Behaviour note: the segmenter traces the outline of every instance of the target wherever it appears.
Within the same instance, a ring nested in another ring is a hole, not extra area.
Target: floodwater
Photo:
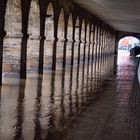
[[[137,65],[139,60],[137,58],[129,56],[129,52],[118,51],[118,55],[117,72],[116,74],[108,77],[103,88],[102,92],[99,93],[98,100],[94,100],[94,104],[90,105],[87,109],[80,113],[72,122],[63,133],[64,137],[60,137],[64,140],[120,140],[139,140],[140,138],[140,102],[140,90],[138,81],[137,76]]]
[[[68,126],[73,118],[97,99],[104,82],[104,81],[108,75],[113,75],[114,69],[114,57],[112,54],[104,55],[100,53],[100,58],[98,54],[91,55],[94,53],[97,51],[93,45],[94,44],[87,44],[75,42],[67,42],[61,41],[57,42],[56,59],[56,71],[51,70],[52,63],[53,41],[45,41],[44,46],[44,68],[43,66],[44,74],[38,74],[39,56],[39,41],[29,39],[27,47],[27,79],[20,79],[20,59],[21,39],[6,38],[4,43],[3,66],[3,83],[1,87],[0,96],[0,139],[4,140],[17,139],[23,139],[28,140],[37,139],[53,139],[54,132],[58,132],[61,131]],[[63,47],[65,43],[66,49],[65,63],[63,59]],[[72,56],[72,48],[74,45],[74,51]],[[71,66],[71,62],[73,59],[73,66]],[[62,67],[64,63],[65,68]]]

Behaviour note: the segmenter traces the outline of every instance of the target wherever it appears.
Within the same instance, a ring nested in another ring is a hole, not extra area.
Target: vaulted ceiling
[[[92,13],[97,16],[105,22],[115,29],[119,31],[123,31],[136,33],[140,33],[140,0],[72,0],[75,2],[79,4],[79,5]]]

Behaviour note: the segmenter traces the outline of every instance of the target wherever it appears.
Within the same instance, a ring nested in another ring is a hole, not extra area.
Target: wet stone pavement
[[[71,42],[67,42],[67,46],[64,41],[58,41],[57,43],[52,41],[45,41],[44,54],[44,61],[43,74],[39,74],[38,70],[39,60],[39,40],[28,40],[27,51],[27,69],[24,69],[23,72],[27,71],[27,77],[25,80],[19,78],[20,72],[20,61],[21,39],[6,38],[4,44],[3,67],[3,81],[0,93],[0,139],[5,140],[10,140],[12,139],[19,140],[23,139],[28,140],[36,139],[37,140],[43,140],[47,139],[52,140],[58,139],[63,139],[63,134],[65,134],[65,130],[71,123],[76,117],[79,114],[90,106],[94,101],[98,99],[99,92],[102,88],[104,81],[108,75],[113,75],[114,59],[114,55],[107,53],[101,56],[101,53],[97,54],[96,46],[94,47],[92,43]],[[52,54],[55,43],[57,49],[56,58],[57,58],[56,65],[56,71],[51,71],[52,67]],[[63,59],[63,49],[65,44],[66,46],[66,58],[64,63]],[[62,64],[65,64],[65,69],[62,68]],[[71,63],[73,63],[73,67],[71,67]]]
[[[99,94],[98,98],[90,107],[86,108],[86,110],[81,113],[74,119],[70,125],[64,132],[63,140],[118,140],[139,140],[140,138],[140,133],[139,135],[140,129],[140,95],[139,84],[137,78],[137,68],[136,63],[138,63],[138,59],[133,59],[135,58],[130,57],[126,54],[122,54],[120,53],[118,58],[117,73],[116,75],[112,76],[109,77],[106,81],[104,86],[102,90]]]

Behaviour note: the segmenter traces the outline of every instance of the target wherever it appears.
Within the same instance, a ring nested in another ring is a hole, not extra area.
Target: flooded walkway
[[[12,139],[19,140],[21,139],[30,140],[34,139],[39,140],[47,139],[51,140],[58,139],[59,136],[61,140],[62,138],[61,134],[62,134],[76,116],[86,109],[97,100],[106,78],[110,75],[113,75],[114,67],[114,54],[109,52],[101,53],[93,43],[79,42],[68,42],[60,41],[56,42],[50,41],[45,41],[44,56],[44,61],[43,74],[39,74],[39,55],[38,51],[39,49],[38,40],[29,40],[29,43],[27,47],[27,69],[22,69],[22,72],[27,73],[26,79],[20,79],[20,61],[21,39],[12,39],[6,38],[4,44],[3,67],[3,82],[1,87],[0,96],[0,139],[4,140],[8,140]],[[57,50],[56,61],[56,71],[51,71],[53,62],[52,55],[54,43]],[[67,55],[63,58],[63,53],[64,47]]]
[[[10,51],[10,47],[6,46],[5,54],[4,58],[11,57],[10,61],[5,61],[4,63],[6,72],[7,68],[13,68],[3,74],[3,84],[1,88],[0,105],[0,139],[5,140],[15,139],[16,140],[21,139],[30,140],[34,139],[39,140],[98,140],[132,140],[139,139],[139,130],[140,126],[139,113],[139,103],[140,101],[138,81],[135,74],[136,72],[136,59],[124,53],[120,53],[118,59],[117,72],[116,76],[112,73],[115,71],[114,62],[114,55],[109,55],[100,59],[95,57],[92,62],[92,57],[82,58],[82,52],[79,59],[74,57],[74,67],[69,67],[68,63],[65,69],[57,69],[56,71],[46,70],[47,64],[45,66],[43,75],[37,74],[37,65],[35,60],[29,57],[27,73],[27,79],[25,80],[19,78],[18,64],[19,66],[18,57],[13,55],[14,48]],[[80,59],[78,66],[75,64]],[[34,54],[33,58],[37,59],[36,55]],[[75,47],[79,45],[75,43]],[[86,52],[90,52],[88,48]],[[81,45],[85,46],[86,44]]]
[[[63,140],[118,140],[139,140],[140,138],[140,133],[139,135],[140,127],[140,93],[139,86],[137,78],[135,74],[137,72],[135,71],[136,65],[136,60],[133,58],[124,53],[120,53],[118,58],[117,75],[113,76],[110,76],[106,82],[102,92],[99,93],[98,100],[97,100],[89,107],[82,113],[77,116],[77,117],[72,123],[65,131],[63,138]]]
[[[133,140],[138,138],[139,114],[135,114],[139,108],[135,109],[139,102],[138,82],[135,79],[136,60],[125,53],[119,55],[117,69],[114,66],[114,54],[110,53],[98,54],[92,43],[72,42],[57,42],[56,71],[51,71],[52,61],[52,54],[50,53],[53,47],[54,43],[49,41],[45,42],[49,44],[45,50],[44,57],[44,74],[38,74],[38,53],[39,46],[36,40],[29,41],[27,60],[27,78],[24,80],[19,77],[20,73],[19,69],[20,65],[20,39],[10,41],[7,39],[4,47],[3,82],[0,94],[0,139],[5,140],[13,139],[18,140],[22,139],[29,140],[35,139],[38,140],[79,140],[97,140],[101,139],[106,140],[110,140],[114,139],[119,140]],[[63,48],[59,47],[60,46],[66,45],[66,50],[65,63],[63,60]],[[116,75],[114,75],[114,71],[118,71]],[[63,64],[65,64],[65,68],[62,68]],[[73,66],[70,65],[72,61]],[[12,41],[15,44],[11,44]],[[75,49],[71,49],[73,46]]]

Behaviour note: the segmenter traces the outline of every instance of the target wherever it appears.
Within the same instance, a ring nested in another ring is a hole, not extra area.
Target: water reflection
[[[17,104],[16,111],[17,109],[15,118],[16,120],[16,124],[12,127],[15,128],[14,138],[15,140],[20,139],[22,139],[23,123],[24,121],[24,102],[25,92],[26,80],[21,80],[19,84],[19,91],[17,99]]]
[[[42,87],[43,75],[38,75],[37,90],[37,94],[34,107],[35,114],[34,123],[35,124],[34,129],[34,134],[35,132],[34,137],[35,140],[41,139],[41,125],[40,120],[41,116],[42,104],[41,100],[42,101],[41,99],[42,95]]]
[[[97,58],[95,49],[96,45],[91,43],[73,42],[61,42],[54,40],[54,43],[47,41],[53,46],[49,46],[53,48],[49,55],[49,57],[45,57],[44,48],[48,46],[46,46],[45,41],[41,40],[39,46],[31,45],[36,43],[38,40],[31,40],[32,44],[29,44],[29,49],[27,46],[27,39],[22,39],[21,48],[21,54],[20,61],[18,62],[18,66],[21,62],[20,69],[20,78],[26,78],[26,80],[21,80],[13,74],[19,74],[19,71],[8,71],[5,75],[3,82],[1,94],[0,119],[0,139],[11,139],[12,136],[15,139],[53,139],[55,135],[53,134],[67,126],[72,118],[84,108],[91,104],[94,100],[98,90],[102,87],[101,80],[100,80],[104,75],[108,74],[113,67],[113,62],[109,65],[103,64],[100,58],[97,62]],[[33,65],[28,66],[28,70],[26,65],[27,57],[27,48],[28,50],[28,58]],[[9,46],[7,46],[8,53],[15,59],[17,57],[12,54]],[[53,71],[51,71],[50,67],[50,63],[42,64],[46,61],[53,62],[51,67]],[[104,71],[99,67],[97,65],[104,65]],[[60,60],[62,65],[58,64],[56,57]],[[110,55],[104,59],[109,59],[113,57]],[[59,55],[56,54],[56,50],[62,53]],[[36,53],[31,51],[33,46]],[[34,67],[38,68],[38,72],[35,71]],[[57,48],[57,44],[62,45]],[[40,45],[40,53],[38,53],[39,47]],[[55,68],[59,65],[59,70]],[[62,48],[64,50],[61,52]],[[68,63],[66,62],[68,58]]]
[[[59,125],[62,126],[65,124],[65,105],[64,100],[65,102],[65,95],[66,97],[65,92],[65,70],[62,70],[62,74],[61,87],[61,93],[60,97],[61,95],[60,100],[61,100],[60,107],[60,112],[61,116],[59,121],[60,121]]]
[[[79,97],[78,93],[79,85],[79,71],[80,65],[78,63],[77,67],[77,71],[76,76],[77,74],[76,79],[76,83],[75,96],[75,106],[77,112],[79,109],[79,103],[78,105],[79,101]]]
[[[87,79],[86,84],[87,82],[86,86],[87,90],[86,93],[88,94],[86,102],[87,104],[89,102],[89,98],[90,98],[89,94],[91,93],[90,88],[92,87],[89,87],[89,81],[90,83],[89,78],[91,78],[90,73],[90,52],[91,44],[89,42],[88,47],[88,52],[87,65]]]
[[[73,101],[72,97],[73,99],[72,94],[72,88],[73,74],[73,67],[71,67],[70,70],[70,80],[69,84],[70,82],[69,87],[69,108],[68,106],[69,110],[69,116],[72,116],[73,114],[72,105],[73,107]]]
[[[82,70],[82,74],[81,81],[82,79],[81,88],[82,86],[81,90],[81,94],[82,106],[86,105],[85,104],[85,99],[86,101],[85,97],[85,93],[84,95],[85,91],[85,80],[86,82],[85,78],[86,80],[85,75],[86,61],[86,43],[84,43],[83,52],[83,61]]]
[[[54,108],[55,100],[54,102],[55,90],[55,72],[52,72],[51,79],[51,83],[50,92],[51,90],[50,95],[50,99],[49,103],[50,101],[49,108],[49,118],[48,125],[49,129],[51,129],[55,128],[54,117],[55,119]]]

